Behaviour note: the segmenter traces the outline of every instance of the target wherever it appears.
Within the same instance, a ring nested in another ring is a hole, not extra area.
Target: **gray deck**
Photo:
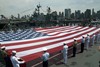
[[[99,67],[100,55],[100,51],[98,49],[98,45],[97,45],[90,47],[88,51],[85,50],[83,53],[79,53],[75,56],[77,57],[74,57],[68,58],[68,62],[67,65],[65,65],[61,62],[63,62],[63,60],[60,61],[55,64],[54,64],[51,66],[49,67]]]

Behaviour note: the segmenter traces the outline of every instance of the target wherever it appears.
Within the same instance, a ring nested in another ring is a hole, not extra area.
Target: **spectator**
[[[62,52],[63,54],[64,64],[67,64],[67,56],[68,50],[68,46],[64,43]]]
[[[78,44],[76,38],[74,38],[73,50],[73,57],[77,56],[76,55],[77,45]]]
[[[12,51],[12,56],[10,57],[13,67],[20,67],[19,63],[20,64],[24,64],[22,63],[26,62],[16,56],[16,51]]]
[[[43,63],[43,67],[48,67],[48,65],[49,53],[47,52],[47,48],[43,48],[44,53],[43,53],[42,57]]]
[[[82,36],[81,47],[81,52],[82,54],[84,50],[85,38],[86,37]]]

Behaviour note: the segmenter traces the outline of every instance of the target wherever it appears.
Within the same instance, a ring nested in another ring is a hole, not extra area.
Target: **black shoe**
[[[74,57],[76,56],[71,56]]]

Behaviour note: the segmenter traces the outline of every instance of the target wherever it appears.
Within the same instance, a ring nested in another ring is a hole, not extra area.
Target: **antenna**
[[[39,5],[37,5],[38,16],[40,14],[40,10],[41,6],[39,2]]]
[[[47,13],[50,14],[51,10],[51,8],[47,6]]]

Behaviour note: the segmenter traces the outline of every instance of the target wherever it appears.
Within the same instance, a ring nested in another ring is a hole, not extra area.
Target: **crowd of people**
[[[4,64],[6,66],[4,67],[9,67],[7,66],[12,67],[12,66],[15,67],[20,67],[20,64],[22,64],[26,62],[22,59],[17,57],[16,54],[17,52],[14,50],[13,50],[11,55],[10,58],[6,50],[6,47],[4,46],[1,47],[1,43],[0,45],[0,63]],[[94,34],[93,34],[91,38],[89,34],[88,33],[86,37],[84,36],[83,35],[81,41],[80,45],[80,49],[81,47],[80,53],[83,53],[86,47],[86,50],[88,50],[90,46],[96,45],[94,44],[100,41],[100,34],[96,34],[98,35]],[[43,61],[43,67],[48,67],[49,65],[48,66],[49,62],[49,60],[48,62],[50,55],[50,54],[51,53],[47,52],[47,48],[44,47],[43,50],[43,54],[41,58]],[[68,49],[69,49],[67,44],[65,43],[64,43],[61,51],[62,57],[63,55],[63,61],[64,59],[63,63],[66,64],[67,64],[68,60],[67,62],[68,56]],[[74,37],[72,46],[73,48],[72,47],[73,52],[73,56],[71,57],[75,57],[76,55],[77,50],[77,46],[79,43],[76,37],[75,39]]]

